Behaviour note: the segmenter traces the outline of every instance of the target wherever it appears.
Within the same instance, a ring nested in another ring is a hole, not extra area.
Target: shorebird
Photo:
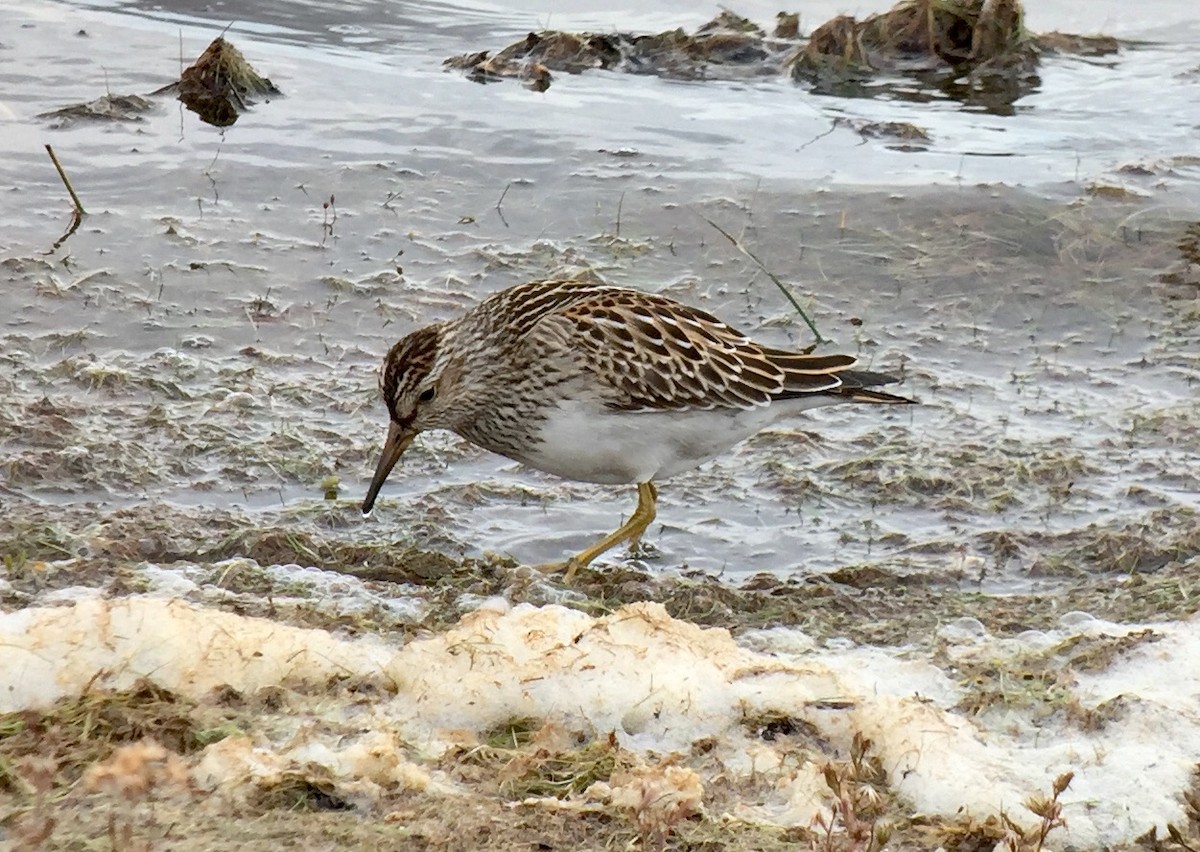
[[[891,375],[854,369],[855,356],[798,353],[758,344],[707,312],[662,296],[581,278],[524,283],[496,293],[456,319],[427,326],[398,341],[388,352],[380,372],[380,388],[390,416],[389,432],[361,510],[368,515],[386,479],[418,433],[444,428],[483,448],[564,478],[595,483],[637,485],[638,507],[623,525],[585,550],[543,570],[565,570],[565,583],[602,553],[626,541],[635,546],[656,515],[657,482],[696,467],[776,421],[813,407],[839,403],[906,404],[914,400],[873,389],[899,380]]]

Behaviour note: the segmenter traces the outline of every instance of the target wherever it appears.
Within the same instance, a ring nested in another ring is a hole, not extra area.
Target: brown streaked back
[[[802,354],[761,346],[709,313],[663,296],[592,283],[588,286],[564,286],[564,282],[541,282],[553,290],[553,296],[544,293],[535,303],[547,309],[526,331],[526,338],[545,355],[568,348],[609,389],[607,406],[625,411],[746,409],[808,394],[842,395],[847,374],[864,378],[853,381],[856,388],[896,381],[878,374],[849,372],[857,359],[845,354]],[[847,401],[866,398],[846,393]]]

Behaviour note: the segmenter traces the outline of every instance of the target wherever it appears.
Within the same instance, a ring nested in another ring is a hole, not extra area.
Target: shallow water
[[[1185,549],[1199,507],[1194,294],[1163,287],[1157,276],[1177,264],[1180,228],[1200,217],[1200,165],[1193,127],[1200,25],[1183,4],[1088,4],[1039,4],[1028,23],[1036,30],[1101,31],[1147,42],[1110,60],[1050,59],[1041,88],[1005,117],[950,103],[816,97],[786,80],[685,83],[610,74],[559,75],[544,95],[509,84],[479,86],[439,67],[450,54],[502,46],[535,27],[653,30],[700,24],[709,16],[675,3],[604,14],[527,5],[359,4],[76,4],[0,2],[8,28],[0,36],[0,270],[1,487],[10,519],[35,503],[95,501],[97,514],[127,503],[173,501],[196,509],[320,507],[325,476],[339,476],[344,534],[407,538],[454,553],[507,552],[528,563],[554,559],[589,542],[633,508],[634,491],[563,483],[438,435],[427,436],[392,477],[375,518],[353,517],[385,428],[373,381],[380,356],[397,336],[515,282],[586,264],[613,282],[668,292],[713,310],[768,341],[807,343],[806,333],[771,284],[700,217],[722,222],[806,298],[823,331],[879,369],[905,369],[904,388],[925,404],[904,413],[834,409],[768,434],[662,489],[657,565],[727,572],[828,570],[870,560],[1008,591],[1103,567],[1150,570]],[[221,133],[165,100],[145,121],[52,128],[36,114],[103,94],[146,93],[167,82],[237,14],[229,38],[286,93]],[[832,123],[838,117],[915,122],[931,132],[928,150],[904,151]],[[69,205],[42,146],[54,144],[90,214],[59,250],[44,255],[69,221]],[[1110,538],[1135,554],[1124,562],[1096,555]],[[767,23],[776,11],[755,2],[736,10]],[[827,16],[814,8],[803,28]]]

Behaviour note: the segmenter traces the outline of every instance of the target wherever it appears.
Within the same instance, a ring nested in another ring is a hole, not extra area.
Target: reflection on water
[[[1054,53],[1043,58],[1037,79],[1023,83],[1007,75],[971,81],[952,72],[862,81],[821,77],[797,87],[785,77],[692,85],[657,79],[614,78],[607,74],[564,75],[549,93],[473,91],[456,75],[441,72],[442,60],[465,51],[499,47],[541,28],[652,32],[678,27],[693,29],[712,15],[700,10],[672,9],[670,2],[601,14],[555,5],[554,14],[517,1],[503,4],[265,2],[256,4],[177,2],[94,4],[90,8],[115,8],[139,18],[177,25],[204,44],[232,21],[232,34],[300,48],[288,87],[321,104],[336,90],[339,109],[362,105],[384,122],[423,120],[421,107],[438,104],[438,125],[486,115],[491,133],[536,136],[558,144],[619,148],[626,145],[711,166],[715,157],[727,173],[865,184],[941,180],[1042,184],[1116,168],[1124,156],[1155,160],[1180,155],[1196,93],[1194,45],[1200,38],[1200,22],[1182,14],[1169,3],[1149,3],[1136,14],[1113,2],[1089,4],[1090,15],[1081,19],[1074,3],[1040,4],[1029,10],[1028,27],[1039,32],[1111,30],[1129,39],[1154,33],[1157,40],[1123,52],[1111,62]],[[875,122],[908,122],[924,129],[938,142],[916,157],[872,145],[847,157],[845,147],[859,141],[838,131],[827,135],[833,118],[840,116]],[[805,7],[805,30],[841,11],[835,3]],[[773,22],[777,9],[753,2],[734,10],[760,22]],[[724,144],[679,145],[698,130]],[[327,71],[326,62],[354,68],[349,76]],[[1015,158],[998,169],[990,158],[999,153]]]

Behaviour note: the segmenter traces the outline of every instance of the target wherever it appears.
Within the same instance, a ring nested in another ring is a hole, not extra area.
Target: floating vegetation
[[[115,121],[138,122],[143,121],[142,114],[154,108],[154,102],[137,94],[123,95],[107,94],[89,102],[73,104],[54,110],[38,114],[38,118],[53,119],[51,126],[55,128],[64,128],[81,121]]]
[[[448,58],[444,66],[467,71],[468,78],[481,83],[514,78],[537,92],[548,89],[554,72],[578,74],[593,68],[676,79],[737,79],[785,74],[810,85],[817,93],[860,96],[886,92],[910,98],[912,79],[922,87],[941,89],[946,96],[1002,111],[1041,83],[1036,73],[1042,55],[1056,53],[1102,56],[1119,51],[1119,43],[1113,38],[1055,33],[1039,36],[1024,29],[1021,0],[903,0],[888,11],[859,20],[849,16],[837,16],[814,29],[807,40],[801,39],[799,15],[780,11],[771,35],[751,20],[726,10],[691,34],[679,28],[655,34],[536,32],[494,54],[485,50]],[[879,79],[881,75],[901,75],[909,81],[904,87]]]
[[[552,71],[576,74],[593,69],[615,70],[635,74],[650,74],[676,79],[703,79],[776,74],[786,54],[795,47],[794,39],[767,37],[762,29],[744,17],[725,11],[690,35],[681,28],[648,35],[621,33],[571,33],[556,31],[533,33],[493,55],[488,50],[452,57],[444,62],[445,67],[467,70],[469,78],[478,82],[490,82],[506,78],[518,79],[539,92],[549,87]]]
[[[884,122],[836,117],[833,125],[847,127],[858,133],[864,140],[875,139],[888,139],[906,143],[914,149],[923,150],[932,140],[927,130],[910,122]]]
[[[240,50],[221,36],[213,41],[193,64],[182,72],[179,80],[154,91],[151,95],[173,94],[204,121],[218,127],[230,127],[256,100],[281,94],[280,90],[268,79],[258,74],[246,60]],[[91,101],[73,104],[38,114],[38,118],[49,119],[53,128],[64,128],[83,121],[141,122],[144,114],[154,109],[154,101],[139,94],[117,95],[108,93]]]
[[[280,90],[268,79],[259,75],[235,46],[221,37],[214,39],[193,65],[183,71],[179,81],[155,91],[155,95],[173,93],[190,110],[194,112],[206,123],[219,127],[231,126],[257,99],[281,94]]]
[[[976,77],[991,74],[1024,76],[1035,71],[1038,57],[1035,43],[1023,26],[1023,11],[1019,0],[988,2],[981,0],[905,0],[884,13],[872,15],[861,21],[842,15],[815,29],[805,47],[788,63],[793,76],[823,85],[838,77],[852,80],[882,71],[923,72],[950,69]]]

